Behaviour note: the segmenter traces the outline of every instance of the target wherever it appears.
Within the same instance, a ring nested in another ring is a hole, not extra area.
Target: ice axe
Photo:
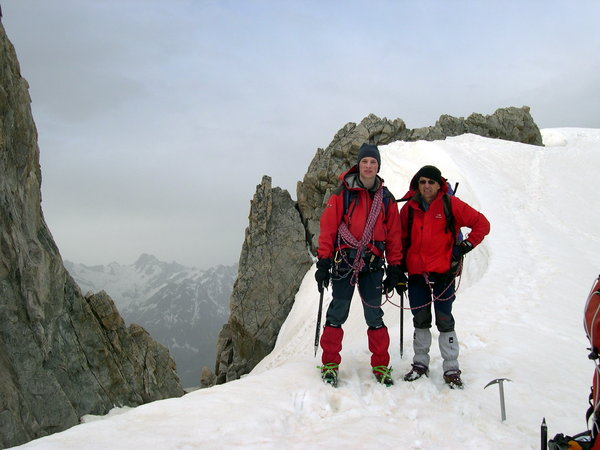
[[[484,389],[491,385],[496,384],[500,385],[499,386],[500,401],[501,411],[501,416],[503,422],[506,418],[505,404],[503,382],[506,381],[512,381],[512,380],[505,378],[499,378],[489,382],[484,388]]]

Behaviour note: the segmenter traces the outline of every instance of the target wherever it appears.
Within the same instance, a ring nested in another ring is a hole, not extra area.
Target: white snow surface
[[[167,449],[224,448],[505,449],[536,449],[540,447],[540,423],[546,418],[549,438],[560,432],[571,434],[583,432],[594,363],[587,358],[589,345],[582,325],[583,309],[592,284],[600,272],[600,208],[596,183],[600,161],[600,129],[557,128],[542,130],[546,148],[468,135],[432,142],[398,142],[382,147],[382,176],[396,197],[402,197],[413,174],[424,164],[435,164],[452,183],[459,181],[458,196],[486,214],[493,227],[484,242],[467,256],[454,310],[461,349],[460,359],[465,390],[450,390],[443,382],[435,326],[429,377],[408,384],[401,376],[410,369],[413,330],[410,311],[404,313],[404,358],[399,358],[400,311],[390,303],[383,305],[392,340],[390,351],[395,385],[388,388],[376,383],[370,371],[365,326],[359,297],[355,297],[345,331],[338,389],[322,384],[317,367],[321,355],[313,356],[318,295],[314,279],[314,266],[305,276],[292,310],[279,335],[275,349],[250,374],[239,380],[135,408],[115,408],[106,417],[85,416],[83,423],[68,430],[30,442],[20,448],[59,449],[105,449],[156,448]],[[498,384],[485,388],[494,378],[510,378],[504,385],[507,420],[501,421]],[[327,290],[325,307],[331,294]]]

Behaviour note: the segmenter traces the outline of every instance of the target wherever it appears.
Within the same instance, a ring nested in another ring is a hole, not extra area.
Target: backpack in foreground
[[[586,419],[588,430],[573,436],[567,436],[561,433],[557,434],[554,438],[548,441],[548,449],[553,450],[580,449],[587,450],[600,450],[600,438],[597,437],[600,430],[600,367],[599,363],[600,341],[600,275],[595,280],[594,284],[587,299],[584,311],[584,318],[583,322],[585,331],[590,343],[590,351],[589,358],[595,361],[594,373],[590,396],[590,406],[586,414]]]
[[[590,351],[589,358],[595,362],[594,373],[590,397],[590,407],[586,416],[592,439],[598,441],[598,445],[593,448],[600,448],[600,439],[596,439],[600,429],[600,363],[599,359],[600,343],[600,274],[596,279],[588,297],[584,311],[584,327],[587,336],[590,342]]]

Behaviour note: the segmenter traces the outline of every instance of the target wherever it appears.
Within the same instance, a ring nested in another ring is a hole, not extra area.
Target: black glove
[[[399,295],[402,295],[407,290],[408,286],[408,279],[405,273],[402,270],[400,278],[395,287],[396,291]]]
[[[328,287],[330,278],[331,259],[326,258],[322,258],[317,261],[316,265],[317,269],[315,275],[315,279],[317,282],[319,293],[323,292],[324,289]]]
[[[444,274],[445,278],[444,282],[448,284],[452,282],[455,278],[461,275],[462,269],[462,264],[463,256],[469,252],[473,249],[473,245],[467,240],[462,240],[459,244],[455,245],[453,249],[451,262],[449,271]]]
[[[463,240],[458,244],[454,246],[452,254],[454,260],[458,260],[473,249],[473,245],[467,240]]]
[[[400,265],[389,265],[386,270],[387,277],[383,282],[383,292],[385,293],[392,292],[398,283],[402,279],[406,279],[406,277],[402,270]]]

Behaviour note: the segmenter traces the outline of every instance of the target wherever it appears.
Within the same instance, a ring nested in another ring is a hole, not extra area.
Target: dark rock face
[[[216,383],[220,384],[235,379],[248,372],[273,349],[280,328],[288,315],[301,282],[312,261],[307,248],[304,229],[294,203],[287,191],[271,187],[271,179],[265,176],[257,189],[251,204],[249,219],[239,263],[238,276],[235,282],[230,304],[230,315],[228,323],[222,328],[217,345]]]
[[[0,23],[0,380],[0,448],[14,446],[67,428],[78,423],[80,417],[86,414],[104,414],[115,406],[126,405],[134,406],[150,401],[184,394],[167,349],[157,344],[139,325],[126,328],[111,299],[103,293],[84,297],[65,269],[58,250],[43,218],[40,191],[41,176],[36,130],[31,113],[27,82],[22,78],[14,49]]]

